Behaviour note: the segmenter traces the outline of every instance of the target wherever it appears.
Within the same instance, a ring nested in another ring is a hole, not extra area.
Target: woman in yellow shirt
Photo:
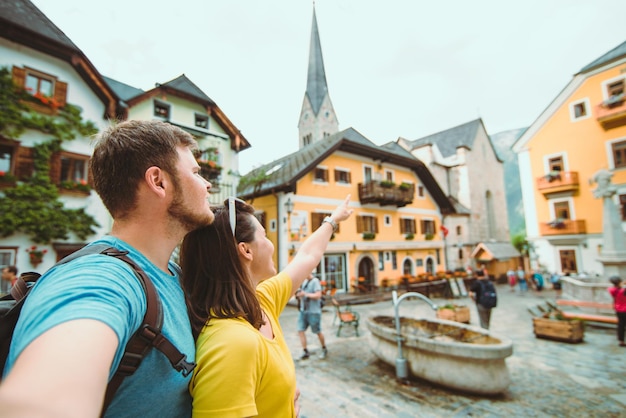
[[[193,417],[296,417],[294,401],[296,391],[295,370],[292,357],[284,339],[278,318],[288,301],[304,280],[319,263],[338,223],[348,218],[353,211],[348,208],[349,194],[344,201],[303,244],[291,263],[278,275],[272,260],[274,246],[266,236],[265,231],[254,215],[254,208],[239,199],[229,198],[222,207],[214,208],[215,218],[213,224],[190,233],[184,239],[181,249],[182,284],[188,301],[188,308],[196,341],[196,367],[190,388],[193,399]]]

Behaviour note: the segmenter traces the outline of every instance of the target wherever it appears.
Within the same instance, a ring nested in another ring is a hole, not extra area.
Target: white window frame
[[[363,183],[364,183],[368,182],[366,174],[366,172],[368,169],[370,173],[370,177],[369,181],[375,180],[374,171],[374,167],[375,166],[363,164],[365,165],[362,165],[363,179]]]
[[[559,157],[562,159],[563,163],[563,171],[568,173],[569,169],[569,165],[566,152],[560,152],[558,153],[548,154],[543,156],[544,173],[546,174],[550,173],[549,161],[554,158]]]
[[[626,93],[626,75],[622,75],[606,80],[601,83],[603,102],[605,102],[609,99],[608,90],[608,85],[616,82],[623,81],[625,86],[625,95]]]
[[[591,117],[592,111],[590,103],[589,98],[583,98],[585,99],[578,100],[570,103],[569,107],[570,115],[570,119],[572,122],[576,122],[587,119]],[[586,111],[586,114],[583,116],[576,117],[575,111],[575,107],[580,104],[583,104]]]
[[[550,199],[548,202],[549,206],[550,216],[551,216],[550,220],[554,220],[557,219],[555,208],[555,204],[565,202],[567,202],[569,211],[570,219],[568,220],[577,220],[576,216],[573,197],[568,197],[566,198]]]
[[[608,165],[610,170],[625,170],[626,167],[616,167],[613,152],[613,144],[622,142],[626,142],[626,137],[620,137],[605,143],[605,147]]]

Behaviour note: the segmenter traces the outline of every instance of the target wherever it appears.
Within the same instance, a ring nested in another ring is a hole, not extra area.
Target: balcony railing
[[[415,190],[414,185],[402,185],[400,186],[388,184],[378,181],[371,181],[367,183],[359,183],[359,199],[362,204],[369,203],[377,203],[382,206],[389,205],[394,205],[398,207],[402,207],[413,202]]]
[[[597,120],[605,130],[611,129],[626,125],[626,98],[623,94],[603,102],[596,106],[596,118]]]
[[[569,191],[578,191],[579,185],[578,172],[566,172],[561,171],[557,172],[554,172],[541,177],[537,178],[537,188],[544,194],[548,194]]]
[[[540,224],[540,234],[544,236],[549,235],[559,235],[582,234],[586,233],[586,225],[585,220],[579,220],[559,219],[553,221]]]

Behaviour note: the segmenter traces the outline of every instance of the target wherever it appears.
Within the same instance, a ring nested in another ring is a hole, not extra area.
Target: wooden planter
[[[437,310],[437,318],[459,322],[469,324],[470,320],[470,312],[469,307],[465,306],[456,306],[453,308],[442,308]]]
[[[583,341],[584,335],[584,322],[576,320],[561,320],[557,319],[536,317],[537,318],[533,318],[533,329],[534,333],[537,338],[543,338],[572,343],[578,343]]]

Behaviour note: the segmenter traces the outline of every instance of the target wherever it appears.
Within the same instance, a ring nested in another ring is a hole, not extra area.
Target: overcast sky
[[[378,145],[400,138],[416,139],[481,117],[489,134],[530,125],[582,67],[626,40],[626,0],[436,0],[318,0],[315,4],[329,92],[342,130],[351,126]],[[112,0],[96,2],[81,0],[32,0],[81,49],[103,75],[145,90],[185,74],[215,101],[253,146],[240,154],[240,172],[245,172],[298,149],[297,124],[305,91],[313,6],[311,0]]]

